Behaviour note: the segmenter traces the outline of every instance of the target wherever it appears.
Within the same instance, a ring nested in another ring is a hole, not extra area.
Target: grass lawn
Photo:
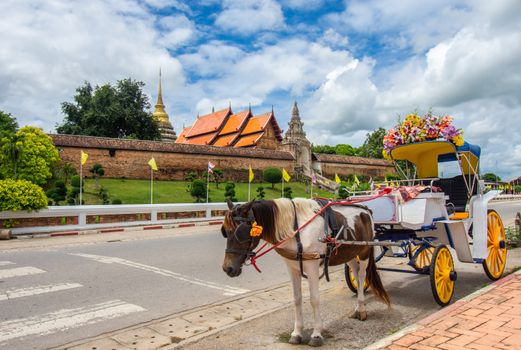
[[[150,203],[150,180],[110,179],[100,179],[99,184],[107,189],[111,200],[118,198],[125,204],[146,204]],[[154,181],[154,194],[153,201],[155,204],[160,203],[193,203],[194,199],[187,190],[188,182],[184,181]],[[271,189],[271,184],[255,182],[251,184],[251,200],[257,195],[256,189],[260,186],[264,187],[265,195],[265,199],[272,199],[281,197],[281,184],[276,184],[274,189]],[[97,196],[97,187],[94,179],[85,179],[84,198],[86,204],[101,204],[101,200]],[[219,184],[219,188],[216,188],[215,183],[211,183],[209,189],[209,197],[212,202],[224,202],[224,183]],[[292,182],[290,183],[285,183],[285,187],[290,186],[292,189],[292,197],[310,197],[305,184],[298,182]],[[248,183],[236,183],[236,196],[239,201],[246,201],[248,197]],[[314,196],[324,197],[329,198],[335,196],[331,193],[314,187],[313,192]]]

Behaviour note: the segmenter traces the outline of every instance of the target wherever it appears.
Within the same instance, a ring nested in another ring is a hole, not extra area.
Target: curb
[[[185,222],[173,224],[138,226],[120,227],[96,229],[91,229],[75,231],[56,232],[52,233],[32,234],[16,236],[11,238],[22,239],[40,238],[51,237],[75,236],[79,235],[102,234],[120,232],[141,231],[165,229],[179,228],[200,226],[219,225],[223,224],[223,220],[211,220],[207,221]]]
[[[67,349],[91,348],[91,345],[95,347],[94,343],[106,339],[110,339],[126,332],[144,329],[150,330],[149,327],[163,322],[181,318],[187,315],[200,312],[212,312],[206,311],[217,307],[232,304],[243,299],[257,298],[261,301],[265,300],[267,294],[291,287],[290,282],[286,281],[273,286],[231,297],[220,301],[186,310],[170,315],[117,330],[97,336],[76,341],[53,348],[50,350]],[[290,299],[286,302],[278,302],[279,305],[266,308],[251,316],[220,326],[214,328],[210,328],[206,331],[194,334],[188,337],[172,343],[161,346],[160,348],[166,350],[173,350],[183,346],[197,341],[230,328],[246,323],[266,315],[290,307],[294,302]],[[333,274],[343,274],[343,270],[339,269],[331,272]],[[157,337],[161,333],[154,333]]]
[[[409,333],[411,333],[429,324],[435,320],[440,318],[466,304],[477,297],[494,289],[511,280],[517,275],[521,275],[521,270],[518,270],[494,282],[489,285],[478,290],[462,298],[450,305],[418,321],[414,324],[406,327],[393,334],[365,347],[361,350],[375,350],[383,348],[390,345],[391,343]]]

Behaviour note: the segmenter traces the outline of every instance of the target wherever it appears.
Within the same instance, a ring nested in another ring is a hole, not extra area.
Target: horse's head
[[[254,202],[250,202],[243,205],[234,205],[228,199],[228,211],[225,216],[224,222],[221,228],[221,233],[227,240],[224,261],[222,267],[224,271],[231,277],[235,277],[240,275],[242,271],[242,267],[247,258],[254,255],[253,250],[258,246],[260,239],[259,235],[254,237],[250,234],[255,217],[252,209]]]

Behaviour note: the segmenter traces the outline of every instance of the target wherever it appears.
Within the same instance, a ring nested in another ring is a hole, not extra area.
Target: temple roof
[[[188,138],[209,133],[214,133],[218,131],[223,123],[226,119],[232,112],[230,106],[228,108],[215,112],[205,115],[198,117],[196,121],[191,128],[186,134],[185,137]]]
[[[278,141],[282,141],[282,132],[275,118],[273,111],[262,114],[257,116],[253,116],[250,108],[232,115],[231,107],[202,116],[198,117],[193,126],[184,129],[179,136],[177,143],[194,144],[203,144],[221,147],[249,147],[256,146],[259,141],[266,131],[268,126],[271,125]]]

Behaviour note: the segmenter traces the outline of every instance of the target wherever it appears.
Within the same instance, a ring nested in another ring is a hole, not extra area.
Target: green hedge
[[[26,180],[18,180],[6,179],[4,180],[0,180],[0,211],[5,211],[9,210],[13,211],[20,210],[25,210],[29,211],[36,210],[47,207],[48,200],[42,188]]]

